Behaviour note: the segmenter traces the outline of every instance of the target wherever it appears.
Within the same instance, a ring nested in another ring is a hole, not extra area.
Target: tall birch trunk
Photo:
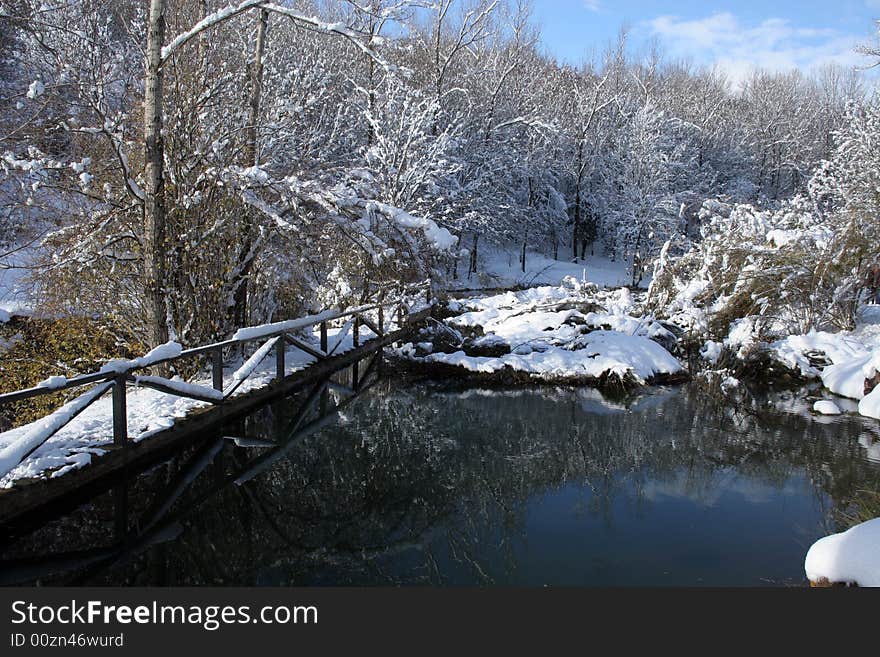
[[[144,114],[145,182],[143,216],[145,238],[144,269],[149,320],[149,341],[155,347],[168,341],[165,294],[166,268],[166,229],[164,175],[164,147],[162,135],[163,88],[161,51],[165,36],[165,11],[164,0],[150,0],[145,81]]]
[[[259,14],[252,68],[248,123],[245,133],[246,137],[245,152],[246,166],[258,166],[260,161],[257,128],[260,119],[263,78],[263,63],[268,22],[268,10],[262,9]],[[239,259],[240,272],[234,295],[233,321],[236,329],[247,324],[248,282],[253,265],[254,256],[252,249],[255,240],[253,223],[250,215],[244,214],[241,224],[241,243]]]

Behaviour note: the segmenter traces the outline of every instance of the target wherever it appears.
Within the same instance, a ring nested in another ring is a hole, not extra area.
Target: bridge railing
[[[396,316],[398,329],[407,326],[412,315],[411,303],[415,295],[425,291],[430,304],[430,284],[424,283],[409,288],[399,297],[345,310],[333,310],[302,318],[240,329],[228,340],[185,350],[173,343],[160,346],[143,357],[132,360],[110,361],[98,372],[71,377],[51,377],[37,386],[0,395],[0,407],[28,399],[95,384],[90,390],[67,402],[60,408],[32,424],[30,429],[0,450],[0,477],[4,476],[99,399],[112,390],[113,441],[115,445],[125,445],[128,440],[127,386],[133,384],[171,395],[219,405],[228,401],[270,354],[274,352],[276,381],[285,378],[287,346],[292,346],[320,361],[333,357],[350,333],[353,348],[361,347],[361,328],[365,326],[379,338],[385,337],[387,320]],[[209,358],[212,387],[157,376],[136,374],[142,371],[194,357]],[[228,386],[224,382],[224,351],[255,342],[263,343],[234,373]],[[317,327],[319,331],[319,344],[315,346],[301,339],[302,332]],[[330,323],[347,320],[338,333],[331,338],[329,331]]]

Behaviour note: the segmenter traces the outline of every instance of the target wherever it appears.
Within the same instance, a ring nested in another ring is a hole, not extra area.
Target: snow
[[[822,371],[821,378],[824,386],[833,393],[849,398],[861,400],[864,396],[864,378],[863,369],[871,357],[864,357],[827,367]]]
[[[36,99],[44,93],[45,89],[44,84],[39,80],[35,80],[29,85],[27,93],[27,98],[32,99]]]
[[[734,351],[738,358],[744,358],[756,344],[755,318],[751,317],[743,317],[732,322],[727,336],[724,340],[724,345]]]
[[[67,378],[63,376],[51,376],[37,384],[36,388],[37,387],[43,388],[56,389],[63,388],[67,383]]]
[[[458,238],[432,220],[427,218],[416,217],[406,212],[376,201],[370,201],[367,205],[368,210],[372,208],[377,210],[388,216],[392,217],[394,222],[402,228],[422,230],[428,243],[437,251],[451,251],[458,243]]]
[[[171,341],[157,347],[148,352],[145,356],[131,360],[124,360],[120,359],[108,361],[99,371],[101,373],[124,373],[136,369],[145,368],[160,362],[172,359],[178,356],[182,353],[183,349],[179,343]]]
[[[210,14],[196,23],[188,30],[175,37],[165,46],[161,49],[161,56],[162,60],[166,60],[180,47],[189,40],[203,31],[253,7],[261,4],[265,4],[266,0],[245,0],[237,5],[229,5]]]
[[[256,351],[251,356],[239,369],[235,371],[232,377],[233,381],[237,383],[246,379],[255,371],[258,365],[262,362],[275,346],[280,338],[276,337],[269,340]]]
[[[92,456],[105,453],[104,446],[113,441],[112,401],[109,394],[97,400],[84,412],[65,425],[63,421],[69,419],[92,395],[99,396],[110,389],[113,383],[105,383],[66,405],[47,418],[0,433],[0,465],[13,467],[0,467],[0,488],[11,488],[18,479],[34,477],[57,477],[89,464]],[[144,387],[135,387],[128,390],[127,399],[129,434],[132,442],[141,442],[166,429],[196,409],[208,406],[210,402],[185,398]],[[231,372],[234,363],[228,364],[224,379],[224,390],[236,389],[230,395],[238,396],[268,385],[275,380],[275,359],[255,365],[249,378],[241,381],[244,365]],[[220,393],[212,389],[210,373],[206,372],[189,382],[142,376],[140,382],[153,380],[181,392],[196,392],[203,397],[217,399]],[[105,366],[110,373],[123,372],[134,366],[145,367],[178,352],[180,346],[170,342],[154,350],[142,358],[125,361],[113,361]],[[294,347],[288,347],[285,356],[285,375],[289,376],[315,362],[313,357]],[[353,350],[352,336],[337,337],[341,329],[332,327],[327,332],[332,343],[339,340],[338,354]],[[316,329],[306,340],[317,346],[319,338]],[[38,447],[22,463],[17,461],[34,446]],[[365,329],[362,333],[362,341],[369,339],[373,334]]]
[[[806,354],[813,353],[822,353],[833,363],[840,363],[866,356],[867,349],[864,343],[856,337],[841,333],[818,332],[814,331],[804,335],[792,335],[771,344],[771,351],[774,358],[791,369],[799,371],[803,375],[809,377],[820,376],[821,372],[811,364]]]
[[[255,340],[282,332],[293,333],[315,324],[331,319],[339,314],[339,310],[328,310],[328,311],[298,319],[266,324],[240,329],[233,335],[232,340],[241,341]]]
[[[185,395],[201,396],[202,397],[222,401],[224,397],[223,392],[203,385],[199,385],[186,382],[178,377],[171,379],[155,376],[135,376],[135,385],[152,383],[161,385]]]
[[[603,255],[587,256],[586,261],[575,263],[561,253],[559,261],[528,249],[526,256],[526,272],[521,270],[519,249],[487,246],[481,244],[478,249],[479,259],[479,273],[467,276],[467,258],[461,261],[459,267],[459,280],[451,282],[454,289],[478,289],[521,286],[559,285],[565,278],[594,283],[601,287],[617,287],[628,284],[630,280],[625,262],[613,261]],[[597,243],[595,252],[600,255],[602,247]]]
[[[726,376],[720,381],[720,386],[722,391],[727,392],[739,388],[740,384],[740,380],[732,376]]]
[[[451,354],[431,354],[425,358],[429,361],[455,365],[474,372],[491,373],[507,368],[535,375],[539,378],[598,378],[605,374],[612,373],[622,377],[631,373],[641,381],[645,381],[659,374],[671,374],[682,370],[680,363],[662,347],[651,340],[638,336],[631,336],[611,331],[594,331],[581,340],[580,349],[574,351],[558,348],[550,348],[544,351],[531,351],[527,353],[514,353],[499,357],[471,357],[462,352]]]
[[[875,419],[880,419],[880,385],[860,401],[858,408],[861,415]]]
[[[806,334],[788,336],[769,345],[770,354],[777,361],[809,378],[820,378],[825,388],[838,396],[858,401],[858,413],[866,417],[880,419],[880,386],[865,396],[865,382],[880,371],[880,311],[875,307],[869,306],[862,310],[855,330],[835,333],[820,331],[812,331]]]
[[[421,346],[418,356],[412,344],[404,345],[398,352],[402,357],[412,360],[456,366],[469,371],[490,374],[507,369],[525,373],[544,380],[565,379],[596,379],[608,374],[633,377],[640,382],[646,382],[657,376],[681,372],[682,366],[666,349],[650,338],[672,338],[668,331],[650,318],[639,318],[625,314],[624,309],[632,311],[633,301],[628,291],[598,292],[590,297],[572,280],[561,286],[545,286],[486,297],[450,301],[450,309],[467,311],[448,319],[442,329],[443,337],[464,342],[463,334],[474,334],[473,346],[482,348],[503,345],[509,346],[511,353],[497,356],[468,355],[465,348],[448,354]],[[602,302],[604,310],[580,311],[596,307]]]
[[[710,340],[703,345],[700,351],[701,357],[711,364],[716,364],[722,353],[723,344]]]
[[[414,217],[406,213],[400,213],[395,217],[395,221],[400,225],[406,228],[418,228],[422,230],[426,238],[435,250],[442,251],[448,251],[455,247],[458,242],[458,238],[453,235],[446,229],[439,226],[434,222],[428,219]]]
[[[90,404],[112,387],[113,383],[103,383],[84,394],[69,402],[53,413],[28,426],[26,430],[15,435],[13,440],[5,443],[0,450],[0,479],[6,475],[17,466],[22,459],[30,452],[42,444],[73,418],[80,413]],[[14,432],[6,432],[0,435],[1,439]]]
[[[863,587],[880,587],[880,517],[854,526],[845,532],[824,537],[813,544],[806,555],[805,564],[806,575],[811,582],[826,580],[831,583],[840,583],[857,584]]]
[[[835,402],[828,400],[821,400],[815,402],[813,406],[814,411],[822,415],[838,415],[842,414],[840,407]]]

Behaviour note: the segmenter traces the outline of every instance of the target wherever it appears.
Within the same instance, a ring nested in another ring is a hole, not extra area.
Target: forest
[[[366,301],[379,291],[427,279],[438,289],[481,268],[483,249],[500,247],[579,263],[601,255],[623,264],[633,289],[652,283],[647,307],[659,315],[706,323],[721,338],[732,320],[753,316],[769,332],[853,327],[865,273],[876,256],[880,115],[870,76],[835,64],[811,72],[756,71],[734,82],[721,71],[664,56],[662,42],[639,50],[630,46],[626,29],[609,44],[584,44],[596,54],[574,67],[545,53],[527,0],[449,0],[241,1],[4,0],[0,6],[0,267],[21,268],[35,305],[51,317],[97,317],[123,343],[155,346],[173,338],[187,345],[227,337],[235,328]],[[871,45],[864,47],[866,69],[876,60]]]

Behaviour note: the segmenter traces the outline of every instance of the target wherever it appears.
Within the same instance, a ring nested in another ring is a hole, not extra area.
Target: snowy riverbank
[[[562,285],[537,287],[485,297],[473,297],[449,301],[447,308],[451,315],[443,323],[435,322],[422,331],[416,341],[401,346],[393,353],[412,363],[456,368],[462,373],[503,380],[518,377],[539,381],[576,383],[622,388],[681,377],[685,374],[682,365],[663,345],[675,343],[675,335],[656,321],[633,316],[634,302],[629,289],[599,290],[595,285],[567,276]]]
[[[768,345],[767,349],[773,359],[807,379],[820,380],[828,393],[828,402],[839,403],[843,397],[858,402],[858,413],[866,417],[880,419],[880,386],[873,387],[874,380],[880,370],[880,305],[863,307],[855,330],[835,333],[823,332],[813,332],[803,335],[792,335]]]

